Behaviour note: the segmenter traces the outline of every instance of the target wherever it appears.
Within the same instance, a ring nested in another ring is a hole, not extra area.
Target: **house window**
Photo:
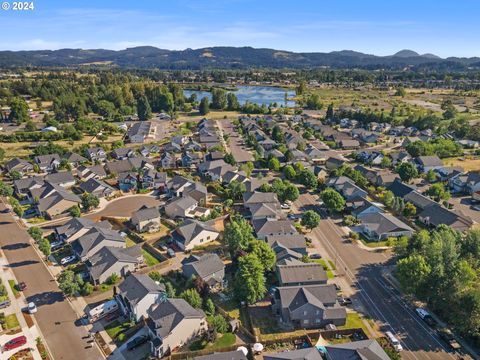
[[[207,236],[207,240],[210,240],[210,236]]]
[[[319,315],[320,313],[320,311],[318,310],[316,310],[316,315]]]
[[[317,324],[321,322],[321,320],[317,318],[316,320],[315,318],[315,321]]]
[[[201,243],[205,240],[202,239],[200,239],[200,243]]]
[[[309,320],[307,319],[306,318],[303,322],[305,325],[309,323]]]
[[[305,317],[307,315],[307,311],[304,311],[303,314]]]

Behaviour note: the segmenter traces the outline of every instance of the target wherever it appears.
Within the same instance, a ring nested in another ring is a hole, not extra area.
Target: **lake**
[[[295,91],[278,87],[262,86],[237,86],[238,90],[234,92],[240,104],[243,104],[248,101],[252,103],[256,103],[260,105],[268,105],[276,102],[279,106],[285,104],[285,93],[287,93],[289,98],[295,96]],[[206,96],[211,100],[211,93],[208,91],[188,90],[184,90],[184,95],[187,97],[194,93],[197,95],[197,100],[200,101],[200,99]],[[288,101],[287,105],[291,107],[295,105],[295,101]]]

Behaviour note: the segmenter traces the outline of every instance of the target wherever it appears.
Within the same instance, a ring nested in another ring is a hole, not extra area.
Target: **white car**
[[[385,334],[387,338],[387,339],[396,352],[400,352],[404,349],[403,348],[398,339],[389,331],[388,330]]]
[[[28,308],[27,306],[28,312],[29,314],[33,314],[37,312],[38,310],[34,302],[30,302],[29,304],[28,302]]]
[[[72,256],[69,256],[62,258],[60,262],[62,264],[60,265],[65,265],[70,263],[76,260],[76,256],[74,255],[70,255]]]
[[[281,204],[281,208],[284,209],[290,209],[290,205],[286,203],[282,203],[284,204]]]

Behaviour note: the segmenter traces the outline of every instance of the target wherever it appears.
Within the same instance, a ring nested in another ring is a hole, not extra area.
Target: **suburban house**
[[[340,147],[345,150],[354,150],[360,148],[360,144],[358,140],[352,139],[343,139],[338,142],[339,147]]]
[[[346,321],[346,311],[344,307],[340,306],[337,300],[337,294],[334,285],[304,285],[302,286],[288,286],[276,288],[272,301],[272,310],[282,324],[296,328],[321,328],[328,324],[332,324],[338,326],[345,325]]]
[[[110,197],[115,191],[115,189],[101,180],[98,180],[94,178],[90,178],[90,179],[80,184],[79,188],[82,192],[87,193],[93,194],[99,198],[103,198]]]
[[[73,167],[77,167],[79,165],[88,161],[88,159],[74,152],[68,152],[62,156],[62,160],[64,160]]]
[[[430,206],[438,204],[433,200],[430,198],[423,195],[416,191],[413,191],[405,195],[403,199],[404,199],[405,203],[410,203],[414,205],[417,209],[417,213],[421,210],[423,210]]]
[[[61,186],[63,188],[68,189],[75,185],[75,178],[74,178],[72,173],[68,171],[60,171],[62,172],[58,172],[47,174],[44,179],[45,181],[55,185]]]
[[[279,220],[268,218],[264,218],[262,219],[258,219],[251,221],[255,232],[258,239],[265,240],[267,236],[278,235],[293,235],[298,233],[290,220]]]
[[[95,162],[102,162],[106,160],[107,156],[107,154],[103,148],[99,147],[94,147],[96,148],[90,148],[85,151],[86,156],[90,161]]]
[[[296,233],[298,234],[267,235],[265,240],[273,250],[277,253],[285,249],[298,253],[300,258],[304,255],[307,255],[307,250],[306,239],[304,235]]]
[[[364,190],[359,187],[349,178],[344,176],[335,177],[328,180],[326,185],[333,188],[342,194],[345,198],[347,200],[358,197],[367,197],[368,193]]]
[[[382,204],[374,203],[364,198],[356,198],[351,200],[347,205],[353,204],[349,208],[350,212],[354,217],[359,218],[367,214],[374,213],[384,212]]]
[[[189,196],[184,196],[186,197],[182,197],[174,199],[170,202],[165,205],[164,209],[167,216],[172,219],[180,218],[195,217],[195,211],[198,207],[198,201]]]
[[[207,330],[208,327],[205,314],[200,310],[195,309],[183,299],[176,298],[167,299],[159,304],[155,304],[148,310],[147,325],[150,336],[153,340],[151,342],[151,351],[153,356],[158,357],[162,357],[170,353],[175,349],[186,344]]]
[[[143,145],[140,149],[140,151],[139,151],[142,156],[147,157],[151,155],[152,154],[156,154],[160,152],[160,148],[158,145],[152,144],[146,144],[148,145]]]
[[[135,228],[139,232],[155,232],[159,230],[161,226],[161,220],[159,211],[157,207],[152,207],[150,208],[144,207],[132,213],[131,219],[131,223]]]
[[[281,207],[279,203],[257,203],[252,205],[248,206],[249,214],[244,217],[254,220],[266,218],[277,219],[285,219],[285,214],[281,211]]]
[[[45,183],[44,176],[34,176],[15,180],[13,182],[13,184],[16,195],[20,198],[29,197],[31,189],[34,189],[43,187]],[[29,200],[32,201],[31,197]]]
[[[183,223],[178,226],[171,234],[172,239],[180,249],[184,251],[188,251],[192,250],[196,246],[203,245],[212,241],[214,241],[219,237],[219,232],[212,227],[208,222],[203,222],[196,220],[190,219],[186,219]]]
[[[385,351],[376,340],[371,339],[367,340],[364,340],[325,346],[325,356],[326,360],[343,360],[348,359],[357,360],[391,360],[390,356]]]
[[[405,236],[409,237],[413,235],[414,230],[409,226],[390,214],[379,212],[365,214],[359,218],[361,222],[360,228],[363,234],[371,240],[378,241],[384,240],[390,237],[396,237]]]
[[[54,188],[47,196],[43,197],[41,191],[39,191],[38,202],[36,205],[37,211],[39,215],[49,219],[57,218],[67,214],[72,207],[77,206],[81,203],[81,199],[76,195],[72,193],[67,191],[60,187],[54,186]],[[43,190],[41,189],[35,189],[38,190]]]
[[[114,274],[125,277],[130,273],[134,272],[142,266],[144,262],[143,256],[140,245],[136,245],[128,248],[104,246],[92,256],[88,258],[86,265],[92,281],[94,285],[97,285],[106,282],[110,276]]]
[[[247,192],[243,193],[243,203],[244,207],[248,209],[252,206],[258,204],[273,204],[274,208],[279,202],[278,198],[276,194],[272,192],[261,192],[255,191],[253,192]]]
[[[428,207],[418,214],[418,219],[423,223],[428,226],[435,227],[441,224],[449,225],[452,229],[460,231],[466,231],[474,224],[473,220],[469,217],[460,212],[456,211],[452,211],[438,204]]]
[[[7,174],[13,171],[16,171],[22,175],[22,176],[29,173],[33,172],[33,165],[29,162],[25,160],[16,157],[6,162],[3,167],[5,171]]]
[[[141,184],[142,189],[150,189],[159,190],[160,192],[164,192],[166,188],[167,184],[167,172],[158,172],[153,169],[148,169],[148,170],[139,175],[139,180]]]
[[[124,314],[137,322],[143,319],[146,319],[148,315],[148,309],[154,304],[159,304],[164,301],[166,297],[164,285],[153,281],[147,274],[130,274],[125,280],[118,285],[118,290],[116,298]]]
[[[108,246],[113,247],[126,248],[125,239],[118,231],[100,227],[93,227],[83,235],[79,237],[72,242],[72,249],[74,253],[81,261],[85,261],[104,247]]]
[[[130,148],[119,148],[112,150],[111,154],[114,159],[120,160],[124,160],[135,156],[136,154],[135,150]]]
[[[416,190],[416,187],[414,186],[403,183],[400,179],[396,179],[391,185],[387,187],[387,190],[391,191],[395,196],[403,198],[408,194],[411,192]]]
[[[140,121],[133,124],[127,131],[127,139],[132,143],[142,143],[148,139],[155,139],[157,127],[153,123],[149,121]]]
[[[319,350],[315,347],[311,347],[309,348],[305,348],[294,350],[288,351],[284,351],[263,356],[263,360],[324,360]],[[355,358],[350,359],[353,360],[372,360],[374,359]],[[346,360],[348,358],[342,358],[342,360]]]
[[[57,169],[60,165],[61,160],[59,155],[57,154],[51,154],[47,155],[43,155],[35,156],[34,159],[35,164],[38,165],[39,169],[44,172],[51,172]]]
[[[125,192],[127,192],[136,189],[138,181],[137,180],[137,173],[133,172],[124,172],[119,174],[118,175],[118,183],[119,189]]]
[[[325,165],[328,170],[333,170],[339,168],[347,162],[348,161],[335,157],[330,157],[326,159]]]
[[[73,218],[65,224],[61,226],[55,227],[54,231],[56,240],[61,241],[67,242],[71,242],[76,239],[88,232],[88,231],[94,227],[99,227],[107,229],[111,229],[111,223],[105,220],[100,222],[95,222],[89,219],[82,217],[77,218]]]
[[[104,165],[96,165],[88,167],[82,165],[77,168],[77,177],[84,181],[88,180],[92,178],[99,180],[104,178],[108,175],[107,174],[103,166]]]
[[[182,271],[184,276],[188,279],[194,277],[202,279],[210,288],[221,288],[223,285],[225,274],[225,265],[217,254],[213,253],[208,253],[201,256],[192,255],[182,261]]]
[[[163,153],[159,161],[160,167],[164,169],[168,169],[175,168],[176,166],[177,161],[176,157],[169,152],[164,152],[166,153]]]
[[[442,161],[438,156],[434,155],[435,156],[420,156],[414,159],[414,162],[420,172],[427,172],[430,170],[434,170],[440,168],[444,166]]]
[[[198,167],[199,172],[202,176],[210,178],[213,182],[217,180],[222,181],[225,174],[230,171],[235,171],[235,169],[232,165],[228,164],[223,160],[215,160],[213,161],[209,161],[201,163]]]
[[[449,185],[453,192],[459,193],[463,193],[471,195],[476,192],[480,190],[480,172],[470,172],[458,174],[449,180]]]
[[[277,265],[276,269],[277,277],[281,286],[290,286],[313,285],[319,285],[326,284],[328,279],[327,274],[322,265],[317,263],[302,263],[304,264],[292,265]]]
[[[208,193],[207,189],[202,183],[191,180],[181,176],[176,175],[169,181],[167,185],[170,196],[180,197],[184,197],[188,196],[194,199],[201,205],[205,205],[207,201]]]

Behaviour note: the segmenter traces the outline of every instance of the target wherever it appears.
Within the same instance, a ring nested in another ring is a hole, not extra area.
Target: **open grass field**
[[[469,159],[469,158],[462,160],[459,158],[450,158],[446,159],[443,159],[443,163],[447,166],[457,167],[461,167],[466,171],[480,171],[480,158],[474,159]]]

